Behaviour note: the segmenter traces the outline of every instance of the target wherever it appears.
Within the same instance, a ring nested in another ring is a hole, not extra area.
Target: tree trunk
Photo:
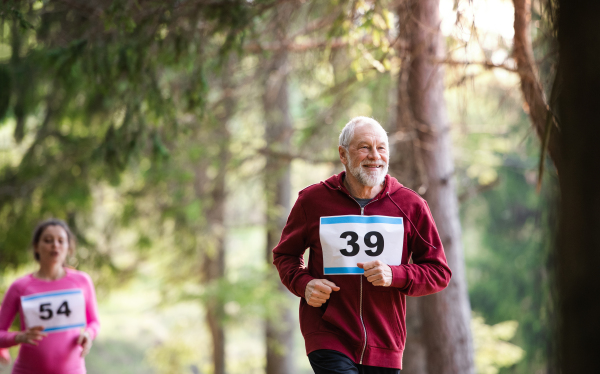
[[[558,137],[558,129],[553,125],[554,121],[550,122],[551,126],[548,126],[548,120],[551,119],[548,104],[539,77],[534,57],[530,34],[531,12],[531,0],[513,0],[515,11],[514,29],[515,31],[513,51],[513,56],[517,64],[523,98],[528,105],[531,122],[539,138],[543,140],[546,136],[546,132],[550,130],[547,146],[548,152],[557,167],[560,162],[561,158],[561,152]]]
[[[559,365],[562,373],[600,373],[600,362],[596,356],[600,341],[600,283],[597,276],[600,259],[600,200],[598,167],[600,163],[598,144],[600,137],[599,95],[600,79],[600,27],[597,19],[600,12],[600,4],[597,0],[577,1],[560,0],[559,5],[558,39],[559,43],[559,73],[563,78],[563,85],[558,101],[561,124],[560,143],[564,165],[559,170],[561,193],[557,262],[558,267],[559,315]]]
[[[421,308],[421,298],[407,297],[406,316],[407,340],[403,356],[403,372],[414,374],[427,374],[427,353],[425,343],[423,340]]]
[[[405,118],[412,123],[408,129],[407,134],[416,134],[416,141],[409,142],[415,147],[412,174],[418,178],[418,190],[428,202],[437,226],[453,276],[449,286],[445,291],[419,299],[421,316],[421,331],[425,352],[427,372],[431,374],[474,374],[473,348],[470,326],[470,309],[461,239],[458,205],[453,176],[454,171],[448,122],[444,100],[443,69],[433,61],[442,59],[444,54],[442,38],[439,33],[440,20],[439,13],[439,0],[408,0],[401,7],[401,12],[410,12],[404,29],[400,24],[400,32],[407,34],[409,52],[403,69],[408,69],[406,96],[410,102],[410,116],[403,115],[398,117],[399,122]],[[414,362],[410,367],[423,368],[423,362]],[[413,344],[408,336],[407,347]],[[399,104],[403,98],[400,90]],[[414,327],[418,328],[419,324],[415,322]]]
[[[265,135],[268,150],[264,176],[266,200],[266,213],[267,235],[266,260],[271,270],[270,274],[271,280],[277,284],[277,290],[282,298],[292,299],[292,297],[279,280],[277,273],[272,265],[272,250],[278,243],[290,209],[291,188],[290,171],[290,159],[279,158],[270,155],[271,151],[277,154],[284,154],[289,151],[291,135],[293,131],[291,115],[289,109],[288,84],[287,78],[289,71],[287,50],[283,49],[272,54],[265,76],[263,100],[263,106],[266,126]],[[282,303],[278,310],[273,313],[267,319],[265,328],[266,346],[266,374],[295,373],[294,362],[293,358],[295,322],[289,305],[294,304],[290,299],[290,303]],[[293,8],[291,4],[282,4],[276,8],[276,12],[274,20],[274,38],[281,42],[286,39],[287,28]]]
[[[399,71],[396,100],[396,116],[395,125],[390,134],[391,156],[389,170],[390,174],[394,176],[405,186],[417,191],[424,185],[424,175],[415,121],[412,114],[410,98],[408,92],[408,85],[409,69],[403,69]],[[403,357],[403,371],[412,374],[427,374],[426,348],[423,341],[421,307],[421,298],[406,297],[406,318],[407,340]],[[401,41],[400,45],[408,45],[409,35],[406,28],[412,13],[404,6],[400,6],[397,12],[399,19],[399,37]],[[405,48],[398,48],[397,52],[402,62],[403,67],[410,63],[411,55]]]
[[[215,183],[211,192],[212,205],[207,214],[209,225],[209,233],[213,237],[212,246],[206,249],[203,263],[204,267],[204,277],[207,284],[217,281],[225,275],[225,228],[224,224],[225,212],[224,212],[226,196],[225,188],[226,166],[229,159],[229,152],[228,148],[229,138],[227,131],[224,126],[216,132],[220,135],[220,146],[219,159],[222,164],[215,179]],[[206,305],[206,320],[211,334],[213,350],[212,354],[213,362],[213,374],[225,374],[226,370],[225,363],[225,334],[222,322],[222,317],[224,314],[224,307],[222,301],[218,299],[210,299]]]
[[[231,83],[231,78],[233,63],[230,58],[224,70],[221,82],[225,97],[221,103],[222,107],[215,111],[216,115],[214,126],[210,131],[210,135],[219,146],[218,160],[220,166],[214,179],[210,185],[209,199],[210,205],[206,213],[208,229],[204,237],[209,239],[208,244],[204,246],[203,267],[203,283],[208,284],[216,282],[225,275],[225,256],[226,252],[225,237],[225,207],[227,195],[226,186],[227,167],[231,156],[229,151],[230,135],[226,126],[235,111],[235,102],[227,93],[232,90]],[[224,306],[221,300],[215,298],[208,301],[205,306],[206,310],[206,321],[211,334],[212,343],[213,374],[226,374],[225,330],[222,321],[224,313]],[[196,171],[196,193],[198,198],[206,198],[205,186],[208,182],[205,174],[208,165],[199,162]]]

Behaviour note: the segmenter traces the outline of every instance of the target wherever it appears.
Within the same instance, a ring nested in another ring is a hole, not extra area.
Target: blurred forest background
[[[86,360],[89,373],[311,373],[297,322],[297,300],[281,288],[270,254],[299,190],[342,170],[337,154],[337,137],[345,122],[359,114],[376,118],[389,132],[392,154],[390,172],[429,200],[426,164],[419,155],[423,148],[423,129],[411,100],[411,67],[429,47],[414,31],[424,26],[430,40],[439,40],[439,48],[422,61],[443,73],[441,115],[447,121],[452,151],[441,156],[454,161],[450,174],[459,208],[463,254],[454,279],[468,286],[469,322],[475,371],[481,374],[553,373],[552,321],[555,313],[551,289],[557,184],[555,168],[545,154],[554,152],[546,117],[558,61],[553,0],[344,0],[310,1],[258,0],[205,1],[87,0],[6,1],[0,2],[0,296],[14,279],[36,269],[29,243],[31,231],[41,218],[56,217],[66,220],[78,236],[78,251],[70,264],[91,274],[97,288],[102,330]],[[421,310],[411,298],[409,304],[407,349],[428,349],[427,334],[421,336]],[[419,367],[418,354],[405,355],[405,364]],[[535,114],[541,98],[543,121]],[[424,365],[408,373],[428,373]]]

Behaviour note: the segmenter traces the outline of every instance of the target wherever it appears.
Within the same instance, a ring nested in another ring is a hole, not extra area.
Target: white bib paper
[[[25,327],[30,328],[36,326],[44,326],[44,332],[55,332],[84,327],[87,325],[86,317],[85,300],[81,289],[68,289],[34,294],[21,297],[21,303],[25,321]]]
[[[398,217],[346,215],[342,216],[320,217],[320,239],[323,253],[324,273],[333,275],[346,274],[364,274],[363,269],[357,267],[356,263],[379,260],[388,265],[401,265],[404,234],[403,218]]]

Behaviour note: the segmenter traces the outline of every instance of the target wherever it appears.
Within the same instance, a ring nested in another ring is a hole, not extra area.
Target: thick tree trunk
[[[425,343],[423,340],[421,308],[421,299],[408,297],[407,300],[406,315],[407,341],[403,357],[403,372],[414,374],[427,374],[427,353]]]
[[[416,125],[412,114],[410,98],[408,92],[408,85],[409,69],[401,69],[398,77],[396,111],[396,117],[395,124],[390,133],[391,156],[389,170],[390,174],[394,176],[405,186],[417,191],[423,186],[424,176]],[[421,298],[407,297],[406,317],[407,341],[403,357],[403,371],[412,374],[427,374],[426,348],[423,341],[421,307]],[[411,14],[404,5],[398,8],[399,26],[399,35],[403,45],[407,45],[409,36],[406,27]],[[411,55],[407,50],[399,48],[397,52],[402,61],[402,66],[409,66]]]
[[[453,276],[447,289],[437,294],[419,299],[421,319],[410,323],[417,338],[413,343],[407,336],[407,349],[413,344],[418,345],[420,339],[423,343],[425,354],[422,347],[414,347],[415,356],[405,358],[415,360],[409,365],[422,373],[425,366],[429,374],[474,374],[473,347],[470,329],[470,310],[461,240],[461,233],[456,192],[453,179],[453,163],[448,122],[443,94],[443,69],[432,61],[443,59],[443,45],[439,30],[439,0],[408,0],[401,6],[400,13],[409,12],[404,25],[400,24],[400,32],[406,34],[410,53],[404,60],[404,69],[407,69],[406,94],[402,93],[403,77],[401,73],[399,95],[399,105],[405,100],[409,100],[410,114],[405,114],[399,109],[398,121],[411,121],[408,125],[403,123],[411,147],[414,147],[411,174],[417,181],[413,180],[414,185],[428,202],[435,220]],[[426,357],[425,363],[418,357]]]
[[[293,298],[278,279],[277,273],[272,265],[272,250],[278,243],[290,209],[291,190],[290,169],[290,159],[279,158],[269,154],[284,154],[289,151],[291,137],[293,130],[289,107],[288,84],[287,78],[289,71],[288,50],[278,50],[272,55],[265,77],[263,100],[263,106],[266,126],[265,131],[265,138],[268,150],[264,176],[266,200],[267,230],[266,260],[269,266],[273,270],[270,275],[275,283],[282,298]],[[266,338],[266,374],[295,373],[293,356],[295,323],[289,306],[294,302],[284,303],[267,319],[265,332]],[[280,41],[285,40],[290,17],[294,7],[290,4],[282,4],[276,8],[276,12],[274,20],[274,38]]]
[[[558,98],[561,124],[560,143],[564,165],[559,170],[561,193],[558,250],[557,256],[559,301],[559,365],[562,373],[600,373],[600,362],[597,358],[597,349],[600,345],[600,283],[598,279],[598,265],[600,261],[600,189],[598,141],[600,137],[599,93],[600,83],[600,27],[598,21],[600,4],[597,0],[577,1],[560,0],[559,5],[559,22],[558,33],[560,62],[559,71],[563,78],[563,89]]]

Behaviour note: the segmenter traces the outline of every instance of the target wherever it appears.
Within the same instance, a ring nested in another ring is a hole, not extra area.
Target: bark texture
[[[425,342],[423,341],[421,307],[421,299],[417,298],[407,297],[406,317],[407,341],[403,357],[403,369],[402,371],[413,374],[427,374],[427,354]]]
[[[520,84],[524,99],[528,106],[530,119],[537,134],[542,140],[546,137],[546,131],[548,131],[548,120],[553,118],[550,117],[548,102],[543,91],[534,57],[532,44],[530,34],[531,12],[531,0],[513,0],[515,10],[514,25],[515,36],[514,37],[513,56],[517,64],[517,71],[520,77]],[[557,167],[561,160],[561,153],[558,129],[554,126],[554,122],[552,119],[547,146],[548,152]]]
[[[398,102],[398,129],[407,135],[408,155],[412,158],[409,165],[402,165],[406,170],[400,172],[400,177],[404,173],[428,202],[437,226],[453,276],[448,288],[440,293],[422,298],[418,302],[420,320],[409,320],[409,333],[415,334],[415,341],[408,335],[406,350],[414,350],[414,356],[405,354],[407,364],[418,373],[439,374],[474,374],[473,348],[470,326],[470,311],[462,246],[457,196],[453,178],[454,171],[448,122],[443,94],[443,69],[433,61],[443,61],[444,49],[440,33],[439,0],[407,0],[399,7],[400,21],[400,33],[404,35],[409,46],[408,53],[403,60],[404,73],[400,74]],[[400,142],[396,148],[401,149]],[[400,157],[405,154],[399,151]]]
[[[205,282],[210,283],[216,281],[224,276],[225,272],[225,235],[224,222],[225,188],[225,169],[224,166],[217,176],[215,186],[211,194],[213,205],[207,215],[211,232],[214,237],[213,244],[205,253],[203,264],[204,270]],[[213,374],[225,374],[226,370],[225,363],[225,333],[221,318],[224,314],[224,307],[222,302],[217,299],[212,299],[207,302],[206,307],[206,320],[211,334],[213,351],[212,350],[213,368]],[[227,151],[221,150],[221,161],[226,162],[228,158]]]
[[[220,164],[216,175],[213,180],[209,182],[206,173],[208,165],[200,163],[196,166],[196,179],[195,188],[197,197],[203,199],[207,197],[211,204],[206,211],[207,227],[205,237],[210,239],[204,250],[203,263],[203,282],[209,284],[217,281],[225,275],[225,257],[226,253],[225,238],[225,205],[227,196],[226,187],[227,166],[230,159],[229,145],[230,141],[230,134],[226,126],[235,111],[235,102],[227,93],[221,103],[222,107],[215,111],[216,115],[215,124],[209,135],[219,147],[218,159]],[[226,368],[225,333],[222,318],[225,314],[223,302],[218,299],[211,299],[206,302],[206,320],[212,339],[213,374],[226,374]],[[222,82],[224,92],[228,92],[232,89],[231,84],[232,62],[230,61],[224,70]]]
[[[559,25],[558,32],[560,61],[559,70],[564,82],[558,99],[561,124],[560,143],[564,165],[559,170],[561,192],[559,234],[557,255],[559,303],[559,351],[560,369],[562,373],[600,373],[600,362],[597,358],[597,349],[600,345],[600,283],[597,276],[600,259],[600,193],[598,188],[600,177],[597,171],[600,164],[600,154],[597,149],[600,136],[599,94],[600,82],[600,25],[597,18],[600,13],[600,2],[595,0],[579,1],[560,0],[559,5]]]
[[[277,273],[272,265],[272,250],[278,243],[290,209],[291,189],[290,171],[291,167],[289,158],[278,157],[273,155],[286,154],[289,150],[291,137],[293,130],[292,120],[289,108],[288,77],[289,70],[287,49],[282,49],[273,53],[266,70],[264,86],[263,105],[266,126],[265,131],[265,137],[268,148],[264,179],[265,183],[267,230],[266,260],[272,271],[270,275],[276,284],[281,298],[292,299],[291,295],[279,280]],[[293,355],[295,322],[289,305],[293,303],[290,299],[290,303],[282,303],[278,310],[274,311],[266,322],[266,374],[295,373]],[[287,28],[293,9],[293,4],[286,3],[277,7],[274,19],[274,39],[281,41],[286,40]]]
[[[408,81],[410,69],[404,68],[399,71],[397,86],[396,99],[396,117],[394,125],[389,134],[391,150],[389,172],[407,187],[417,191],[423,187],[425,180],[425,176],[422,166],[422,158],[420,152],[420,142],[417,135],[417,127],[412,113],[410,96],[408,90]],[[423,341],[421,307],[421,298],[407,297],[406,317],[407,341],[403,357],[403,371],[413,374],[427,374],[427,363],[426,348]],[[408,26],[412,14],[407,4],[403,4],[397,9],[400,45],[407,46],[410,38]],[[397,52],[402,61],[402,67],[410,66],[411,54],[407,48],[398,48]]]

